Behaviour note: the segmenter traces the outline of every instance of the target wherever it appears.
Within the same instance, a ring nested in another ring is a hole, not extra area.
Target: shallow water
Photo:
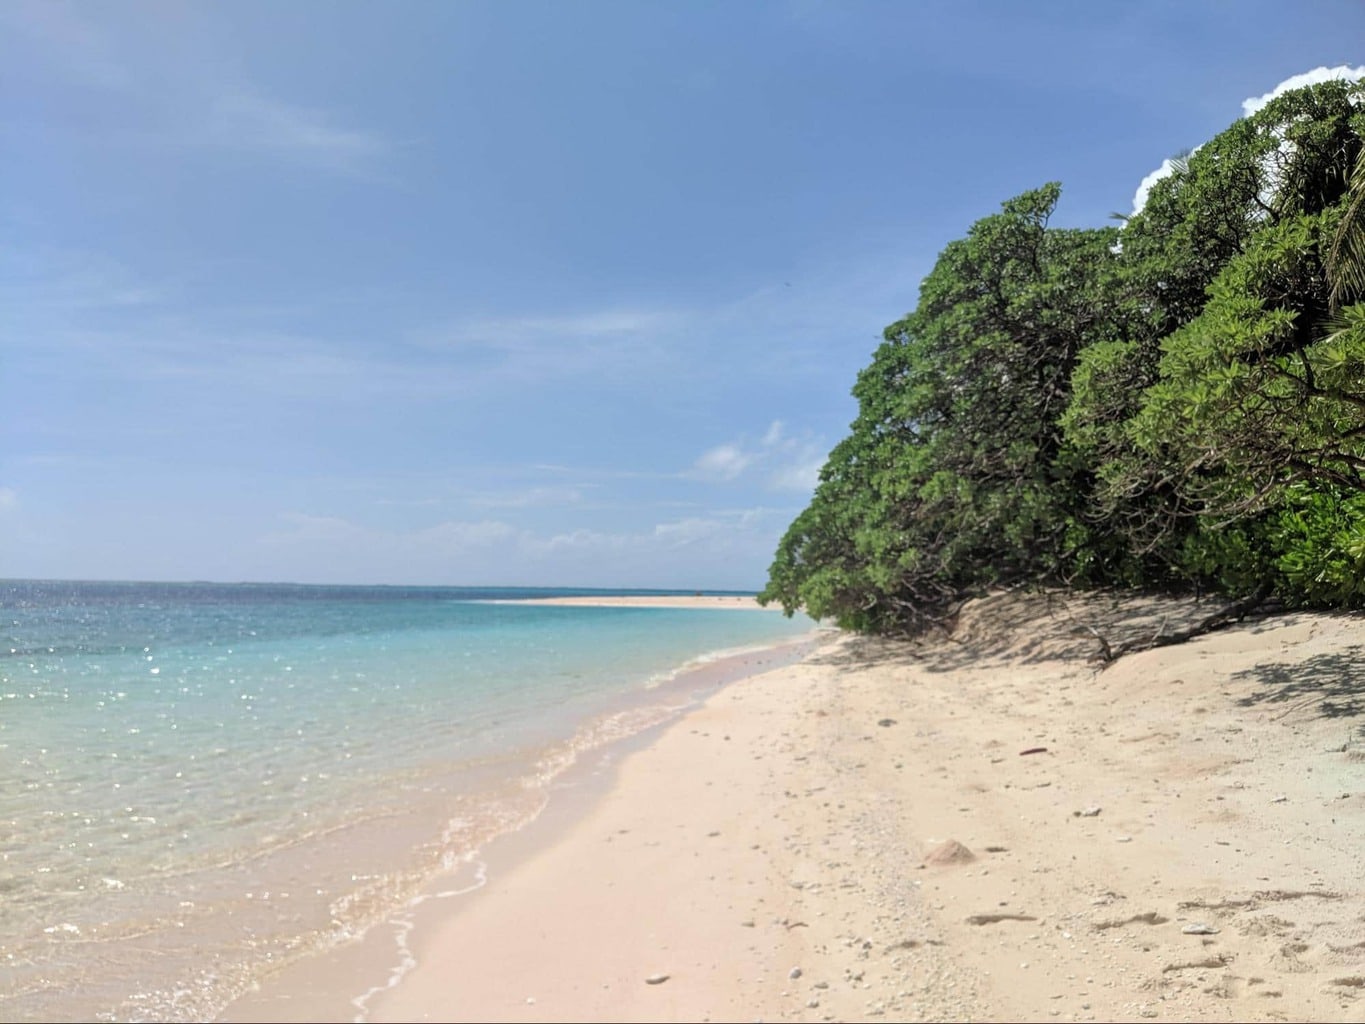
[[[698,658],[802,635],[812,623],[765,613],[728,610],[560,607],[486,601],[576,592],[400,588],[34,583],[0,583],[4,631],[0,655],[0,1019],[195,1019],[210,1016],[274,965],[355,936],[414,893],[423,881],[462,862],[491,837],[531,819],[545,803],[545,787],[585,749],[647,727],[671,712],[667,688],[649,689]]]

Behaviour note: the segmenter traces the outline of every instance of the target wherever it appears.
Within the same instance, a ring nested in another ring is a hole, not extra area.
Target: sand
[[[514,602],[524,604],[593,607],[631,607],[766,610],[772,612],[780,612],[779,605],[763,606],[753,596],[743,595],[696,595],[622,596],[587,596],[521,599]]]
[[[1182,645],[1131,655],[1100,672],[1088,625],[1116,640],[1197,618],[1210,609],[1157,601],[1002,597],[965,608],[953,639],[915,645],[837,636],[800,664],[733,683],[614,767],[595,796],[489,876],[488,885],[418,922],[407,939],[415,964],[399,984],[365,1003],[370,1020],[1143,1020],[1362,1020],[1365,1003],[1365,619],[1300,613],[1246,624]]]

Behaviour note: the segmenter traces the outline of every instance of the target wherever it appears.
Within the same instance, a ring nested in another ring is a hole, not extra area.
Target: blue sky
[[[0,8],[0,577],[758,588],[784,526],[804,506],[820,463],[855,414],[849,390],[887,325],[915,305],[917,286],[942,246],[1015,193],[1058,179],[1066,190],[1055,223],[1094,226],[1129,208],[1143,175],[1240,117],[1243,102],[1312,67],[1360,64],[1365,7],[1357,2],[989,3],[646,3],[8,3]]]

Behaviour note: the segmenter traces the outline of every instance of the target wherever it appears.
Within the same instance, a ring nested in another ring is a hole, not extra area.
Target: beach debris
[[[1095,922],[1093,926],[1098,930],[1103,930],[1121,927],[1131,924],[1159,925],[1167,923],[1170,919],[1155,911],[1149,911],[1144,913],[1136,914],[1124,919],[1115,919]]]
[[[1029,922],[1038,921],[1037,917],[1025,914],[1015,913],[989,913],[972,915],[966,919],[967,923],[978,926],[999,923],[1005,921],[1018,921]]]
[[[789,979],[794,980],[798,979],[803,975],[803,970],[798,966],[791,968],[788,974]]]
[[[1038,747],[1033,747],[1022,750],[1019,756],[1024,756],[1048,752],[1048,748],[1040,746]]]
[[[925,858],[926,864],[940,866],[956,865],[970,863],[976,859],[975,854],[961,843],[953,839],[949,839],[939,845],[929,852]]]
[[[1183,926],[1181,930],[1183,934],[1192,935],[1212,935],[1220,933],[1218,929],[1204,922],[1193,922],[1190,924]]]
[[[879,720],[877,724],[882,727],[888,727],[897,724],[895,719],[891,718],[884,718]]]
[[[1216,956],[1193,961],[1169,964],[1162,967],[1163,974],[1187,970],[1195,970],[1216,969],[1224,967],[1231,963],[1233,958],[1227,954],[1220,954]]]
[[[647,985],[659,985],[669,980],[670,975],[666,973],[655,973],[648,976],[644,979]]]
[[[1280,795],[1272,799],[1271,803],[1282,803],[1288,801],[1288,797],[1285,795]]]
[[[1080,817],[1096,817],[1101,813],[1102,807],[1095,805],[1073,812],[1073,816]]]

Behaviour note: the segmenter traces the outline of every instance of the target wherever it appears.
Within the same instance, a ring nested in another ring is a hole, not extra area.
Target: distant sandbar
[[[754,596],[746,595],[630,595],[612,596],[602,595],[523,599],[507,603],[596,607],[698,608],[702,609],[717,608],[745,610],[778,610],[777,606],[767,609],[758,603]]]

